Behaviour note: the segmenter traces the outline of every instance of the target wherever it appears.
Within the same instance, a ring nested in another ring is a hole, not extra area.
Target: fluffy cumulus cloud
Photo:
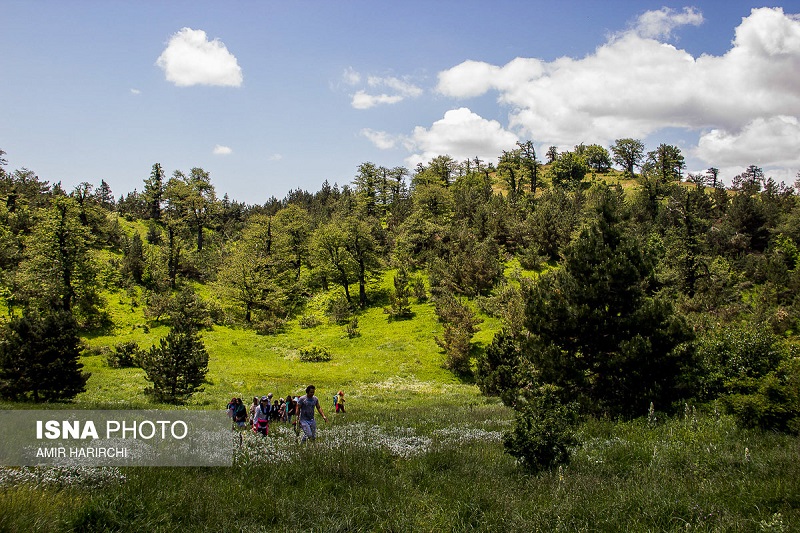
[[[228,155],[232,154],[233,150],[230,147],[217,144],[213,149],[213,154],[216,155]]]
[[[167,80],[181,87],[197,85],[226,86],[237,87],[241,86],[243,79],[242,71],[238,64],[236,57],[230,53],[224,43],[217,39],[210,42],[204,30],[196,30],[189,28],[183,28],[171,37],[166,48],[156,61],[156,65],[163,69]]]
[[[494,160],[502,151],[513,148],[518,138],[515,134],[504,129],[499,122],[483,118],[467,108],[460,108],[446,112],[443,118],[433,123],[430,128],[416,127],[410,137],[405,141],[406,147],[415,153],[405,161],[410,166],[414,166],[418,163],[424,163],[439,155],[449,155],[458,161],[478,157],[485,160]]]
[[[503,66],[468,60],[439,74],[437,92],[460,100],[496,91],[499,102],[510,109],[508,129],[545,145],[570,146],[582,142],[610,145],[617,138],[628,137],[643,138],[665,128],[680,128],[700,136],[699,144],[688,151],[708,165],[751,164],[800,166],[798,118],[800,110],[800,17],[776,8],[756,8],[738,25],[730,51],[721,56],[703,55],[696,57],[662,40],[684,25],[699,25],[703,20],[702,14],[691,7],[678,12],[667,8],[642,14],[628,31],[615,35],[589,55],[579,59],[563,57],[550,62],[520,57]],[[423,153],[436,148],[435,136],[455,126],[447,117],[428,130],[414,131]],[[473,122],[485,135],[485,122],[475,115]],[[497,125],[495,135],[512,135]],[[462,118],[464,110],[452,111]]]
[[[394,77],[367,76],[366,81],[367,88],[358,89],[352,96],[351,106],[356,109],[369,109],[381,105],[387,105],[399,103],[409,98],[416,98],[422,94],[422,89],[407,80]],[[362,76],[350,66],[343,74],[342,79],[348,85],[352,86],[363,85]]]

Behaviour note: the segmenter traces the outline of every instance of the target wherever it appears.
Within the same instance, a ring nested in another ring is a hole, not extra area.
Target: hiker
[[[339,390],[337,395],[336,408],[336,413],[342,412],[344,415],[345,411],[345,403],[344,394],[342,390]]]
[[[248,422],[251,427],[253,426],[253,422],[256,408],[258,407],[259,403],[259,399],[256,395],[253,398],[252,404],[250,405]]]
[[[316,423],[314,410],[316,409],[325,421],[328,421],[326,416],[322,410],[318,399],[315,395],[315,385],[309,385],[306,389],[306,395],[299,398],[296,409],[296,414],[299,419],[298,421],[303,432],[303,436],[300,442],[304,443],[309,439],[314,441],[316,437]]]
[[[241,398],[236,398],[235,407],[234,405],[232,418],[235,425],[238,429],[244,429],[247,419],[247,408],[245,407]]]
[[[286,408],[287,422],[292,423],[295,413],[296,405],[296,399],[291,396],[293,395],[287,395],[286,400]]]
[[[233,429],[237,428],[233,417],[236,406],[236,397],[232,397],[226,407],[226,415],[230,418],[232,423],[231,428]]]
[[[287,406],[286,402],[284,398],[280,398],[279,403],[279,419],[282,423],[283,422],[287,421],[287,414],[286,410]]]
[[[262,396],[258,406],[255,411],[253,422],[253,432],[260,433],[265,436],[268,435],[271,407],[267,396]]]

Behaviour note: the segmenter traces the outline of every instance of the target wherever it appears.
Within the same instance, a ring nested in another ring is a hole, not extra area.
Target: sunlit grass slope
[[[322,312],[328,295],[323,294],[309,301],[306,312],[320,318],[320,324],[312,328],[301,328],[298,319],[291,320],[285,331],[276,335],[259,335],[249,329],[215,325],[212,329],[200,332],[209,355],[208,383],[204,391],[194,395],[188,404],[190,408],[215,408],[223,406],[232,395],[246,399],[272,392],[276,399],[291,394],[300,394],[310,382],[317,386],[318,396],[327,398],[342,388],[352,404],[409,405],[424,401],[433,393],[455,403],[474,402],[479,395],[478,387],[459,378],[443,367],[444,355],[434,339],[443,332],[432,303],[412,303],[413,318],[392,321],[379,305],[357,313],[359,335],[349,339],[344,326],[331,324]],[[109,406],[135,406],[150,403],[143,391],[147,385],[142,369],[110,369],[100,351],[126,341],[134,341],[146,350],[168,332],[167,326],[156,326],[145,319],[141,306],[132,305],[133,300],[141,300],[140,294],[119,291],[106,295],[107,307],[114,324],[113,329],[87,339],[90,349],[82,359],[85,369],[92,373],[85,392],[78,396],[76,403]],[[501,323],[498,319],[485,316],[473,341],[479,348],[489,343]],[[310,345],[324,347],[331,355],[330,362],[300,362],[299,350]],[[376,291],[391,281],[391,272],[372,284]]]

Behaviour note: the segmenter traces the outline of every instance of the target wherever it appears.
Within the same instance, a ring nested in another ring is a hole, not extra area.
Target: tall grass
[[[800,467],[796,437],[736,429],[729,418],[700,414],[690,421],[681,417],[652,426],[645,420],[625,423],[592,420],[581,427],[581,441],[567,467],[535,475],[525,474],[503,450],[498,436],[510,425],[510,414],[496,403],[470,407],[437,404],[393,411],[375,407],[365,412],[333,416],[329,426],[321,422],[318,442],[300,447],[287,426],[275,426],[267,439],[244,436],[242,447],[234,447],[235,465],[229,468],[121,468],[125,480],[95,490],[84,484],[17,483],[0,491],[0,530],[11,531],[458,531],[793,531],[800,522]]]
[[[432,338],[442,332],[430,303],[412,305],[413,319],[393,322],[377,307],[359,313],[359,337],[349,338],[343,328],[323,320],[317,327],[304,329],[294,320],[285,332],[268,338],[240,328],[217,326],[202,334],[211,358],[208,386],[190,400],[189,408],[221,409],[232,395],[248,398],[272,391],[277,397],[299,393],[312,381],[331,422],[320,422],[319,441],[301,447],[288,427],[274,424],[266,440],[247,434],[230,450],[235,464],[229,468],[125,468],[95,473],[0,468],[0,531],[549,531],[800,531],[800,442],[796,437],[737,429],[729,418],[699,413],[649,423],[647,419],[631,422],[589,421],[581,426],[580,441],[568,466],[535,475],[527,474],[503,451],[502,434],[511,427],[513,414],[495,399],[481,397],[475,385],[458,379],[441,367],[444,357]],[[87,390],[70,407],[93,409],[155,407],[142,392],[146,385],[141,369],[109,369],[102,355],[85,355],[81,360],[92,374]],[[90,336],[88,343],[94,350],[130,340],[149,348],[168,328],[147,323],[128,293],[118,292],[106,299],[116,328]],[[311,344],[323,346],[333,355],[329,362],[303,363],[298,350]],[[348,414],[330,414],[331,395],[340,388],[346,391]],[[500,322],[487,316],[476,342],[488,343]],[[311,302],[308,312],[320,314],[323,302]]]

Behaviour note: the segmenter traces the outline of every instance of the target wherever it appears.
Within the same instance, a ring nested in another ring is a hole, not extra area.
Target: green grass
[[[442,332],[432,303],[412,304],[413,318],[406,320],[390,320],[380,307],[371,307],[357,314],[360,335],[349,339],[345,327],[329,323],[322,313],[323,297],[310,302],[305,312],[322,318],[319,326],[306,329],[300,327],[297,319],[290,321],[285,332],[269,336],[257,335],[253,330],[216,325],[200,334],[209,354],[208,384],[190,400],[189,405],[196,408],[222,408],[231,396],[250,398],[272,392],[278,397],[301,394],[310,382],[317,386],[318,396],[326,399],[342,388],[352,405],[369,402],[390,405],[412,405],[425,401],[430,394],[443,394],[469,400],[479,395],[475,385],[461,380],[443,367],[444,355],[433,339]],[[149,402],[143,391],[147,384],[142,369],[109,369],[103,355],[85,355],[82,359],[85,369],[92,373],[85,391],[74,400],[77,405],[134,406]],[[141,295],[118,291],[106,295],[106,306],[115,326],[112,331],[90,336],[87,340],[91,354],[102,348],[111,349],[119,342],[134,341],[146,350],[168,332],[167,327],[146,323],[141,305],[132,305],[133,300],[142,300]],[[327,362],[309,363],[299,361],[299,350],[309,345],[326,347],[333,357]],[[474,340],[478,347],[487,345],[501,325],[498,319],[485,317]],[[391,282],[391,272],[373,284],[374,291]]]
[[[796,437],[738,430],[730,419],[699,415],[695,423],[678,417],[650,428],[645,420],[626,423],[592,422],[582,426],[581,441],[567,467],[535,475],[525,474],[503,450],[498,436],[509,424],[509,412],[497,404],[449,405],[438,397],[429,406],[398,409],[373,404],[321,425],[318,443],[299,448],[288,428],[274,428],[267,440],[248,438],[244,449],[251,457],[229,468],[121,468],[124,482],[111,482],[101,488],[79,483],[44,484],[22,483],[0,491],[0,530],[10,531],[470,531],[793,531],[800,520],[800,474]],[[413,453],[398,451],[391,441],[412,441]]]
[[[663,419],[651,427],[645,419],[630,422],[590,421],[580,427],[580,441],[568,466],[531,476],[503,451],[502,434],[512,426],[514,414],[495,399],[481,396],[475,384],[460,380],[442,367],[444,356],[432,338],[442,332],[431,303],[413,304],[413,319],[390,322],[379,306],[358,313],[360,336],[349,339],[343,327],[327,323],[306,330],[294,320],[280,335],[260,336],[249,330],[218,326],[201,334],[210,355],[209,385],[190,400],[189,408],[222,409],[232,394],[246,398],[272,391],[277,396],[300,393],[308,383],[313,382],[331,423],[320,423],[318,443],[300,448],[288,427],[274,424],[266,441],[247,434],[242,447],[234,449],[235,465],[228,468],[127,468],[54,474],[40,469],[0,469],[0,531],[429,531],[800,531],[800,447],[798,437],[738,429],[729,418],[700,413],[693,418]],[[147,384],[140,369],[110,369],[101,355],[85,355],[81,361],[92,374],[85,393],[63,408],[122,408],[157,407],[142,392]],[[116,328],[87,337],[88,346],[96,349],[132,339],[145,348],[167,333],[167,328],[148,323],[127,292],[105,295]],[[300,363],[297,351],[311,343],[326,347],[333,357],[328,363]],[[484,347],[501,324],[486,316],[474,341]],[[348,414],[332,415],[330,396],[339,389],[346,390]],[[304,312],[322,317],[324,298],[313,299]],[[378,289],[389,281],[388,274],[375,283]],[[33,407],[4,403],[5,408]]]

